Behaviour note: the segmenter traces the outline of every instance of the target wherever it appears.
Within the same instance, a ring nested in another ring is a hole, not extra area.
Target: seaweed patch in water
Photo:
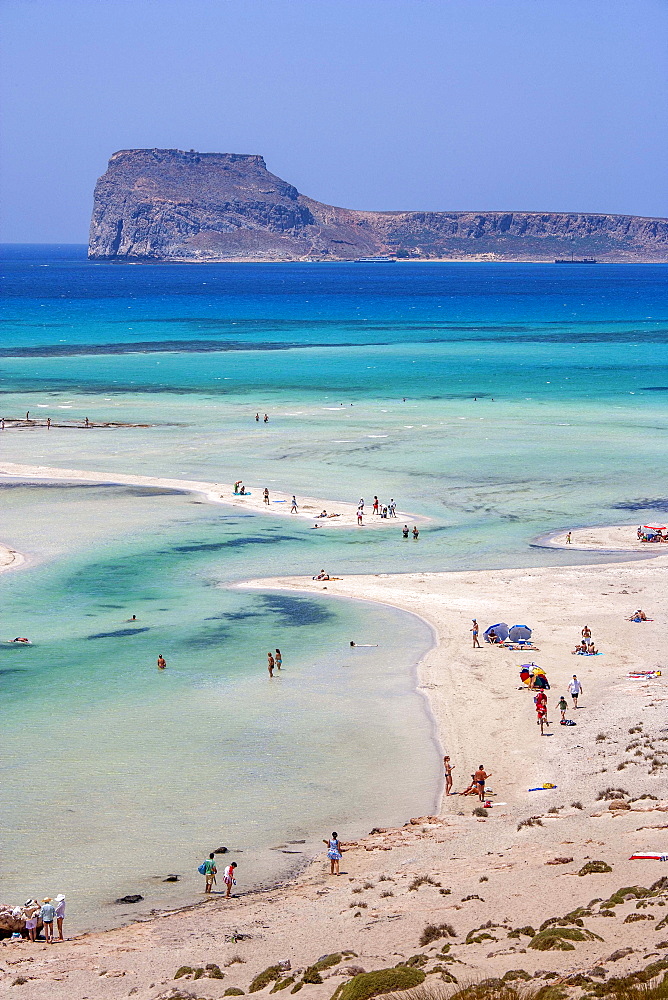
[[[668,511],[668,498],[663,498],[653,499],[645,498],[634,501],[622,502],[611,505],[613,509],[633,511],[647,510]]]
[[[318,603],[308,599],[275,595],[260,597],[268,611],[276,615],[281,619],[280,624],[295,626],[304,626],[322,623],[334,617],[333,613]]]
[[[195,543],[173,547],[172,552],[195,552],[218,551],[227,548],[241,548],[250,545],[268,545],[279,544],[286,541],[294,541],[303,542],[304,538],[284,534],[268,535],[244,536],[237,538],[231,538],[225,541],[206,543]]]
[[[91,640],[112,637],[124,637],[146,632],[150,630],[147,626],[142,628],[130,629],[124,629],[108,632],[93,634],[86,637],[86,639]]]

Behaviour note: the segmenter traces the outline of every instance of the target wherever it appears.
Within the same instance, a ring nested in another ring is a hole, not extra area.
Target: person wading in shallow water
[[[226,886],[226,894],[225,898],[229,898],[231,894],[232,888],[235,883],[235,879],[234,877],[237,866],[237,862],[233,862],[225,868],[223,879]]]
[[[268,670],[270,678],[273,677],[273,674],[275,663],[274,657],[270,651],[267,655],[268,663]]]
[[[275,653],[275,665],[277,670],[281,671],[282,661],[282,655],[280,649],[276,648]]]
[[[158,669],[163,670],[166,668],[166,662],[161,653],[158,657],[157,661],[157,665]]]

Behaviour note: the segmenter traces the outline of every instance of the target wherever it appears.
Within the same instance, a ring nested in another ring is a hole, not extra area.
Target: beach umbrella
[[[505,641],[509,633],[508,625],[502,622],[491,626],[484,632],[484,639],[489,642],[488,635],[493,629],[500,641]]]
[[[666,526],[656,527],[647,525],[643,525],[643,530],[657,533],[666,530]]]
[[[519,640],[525,641],[531,638],[532,632],[531,628],[525,625],[513,625],[508,632],[508,636],[512,642],[521,641]]]

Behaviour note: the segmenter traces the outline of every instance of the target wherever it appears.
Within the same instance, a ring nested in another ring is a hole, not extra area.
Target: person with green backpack
[[[211,893],[213,884],[216,882],[216,878],[215,878],[217,871],[213,852],[209,856],[198,868],[199,873],[205,875],[205,893]]]

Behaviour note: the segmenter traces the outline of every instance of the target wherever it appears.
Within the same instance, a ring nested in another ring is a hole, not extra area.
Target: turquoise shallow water
[[[254,484],[348,500],[395,497],[400,507],[432,517],[416,545],[393,532],[311,531],[308,524],[209,507],[184,494],[116,488],[6,484],[0,491],[4,540],[33,558],[30,568],[0,577],[4,637],[29,633],[35,647],[0,651],[0,719],[3,743],[1,892],[13,900],[23,893],[68,891],[78,927],[109,923],[123,914],[108,901],[125,892],[142,891],[148,908],[192,898],[201,851],[223,842],[240,850],[241,888],[281,875],[301,858],[268,849],[290,840],[307,840],[286,850],[311,849],[333,824],[347,836],[433,808],[440,788],[438,752],[426,704],[414,686],[413,667],[431,641],[426,624],[389,609],[228,589],[235,581],[282,572],[366,572],[551,564],[583,557],[528,547],[533,537],[558,527],[651,519],[668,510],[666,463],[666,268],[662,266],[424,265],[272,265],[140,266],[87,264],[78,249],[12,248],[4,262],[6,296],[0,321],[0,407],[2,414],[147,423],[151,427],[103,430],[24,428],[0,435],[0,453],[6,461]],[[287,673],[270,686],[265,670],[266,650],[281,646]],[[350,656],[349,638],[382,644]],[[154,666],[158,651],[168,657],[168,672],[159,676]],[[185,876],[175,887],[157,880],[172,870]],[[269,425],[255,425],[255,410],[271,414]],[[53,838],[42,837],[45,816]]]

